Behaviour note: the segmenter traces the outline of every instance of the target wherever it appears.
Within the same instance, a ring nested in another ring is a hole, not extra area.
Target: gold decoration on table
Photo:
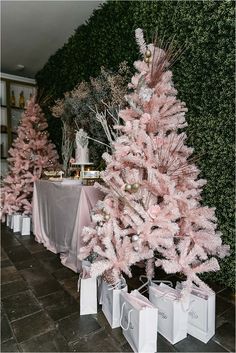
[[[15,90],[12,90],[11,101],[11,106],[15,106],[16,104],[15,96],[14,91]]]
[[[25,106],[25,102],[24,93],[25,92],[21,91],[19,99],[19,107],[23,109]]]

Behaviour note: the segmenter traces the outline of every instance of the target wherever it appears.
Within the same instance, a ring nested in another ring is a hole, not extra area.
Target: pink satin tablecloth
[[[88,226],[91,222],[90,212],[96,204],[98,200],[102,200],[104,196],[100,191],[92,186],[83,186],[78,183],[60,182],[55,182],[43,180],[39,180],[34,183],[33,203],[33,231],[37,242],[42,243],[49,250],[55,253],[60,253],[62,264],[76,272],[79,272],[81,268],[81,263],[78,257],[80,246],[81,233],[84,226]]]

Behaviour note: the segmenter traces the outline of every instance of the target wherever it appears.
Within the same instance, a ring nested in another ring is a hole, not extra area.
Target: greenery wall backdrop
[[[116,70],[120,62],[126,60],[131,67],[139,55],[134,36],[134,30],[139,27],[144,29],[147,41],[151,40],[153,33],[157,30],[159,37],[168,39],[173,38],[177,47],[182,47],[186,44],[186,49],[179,60],[173,67],[175,85],[179,92],[179,97],[186,102],[189,112],[187,113],[189,144],[195,148],[195,152],[200,158],[198,164],[202,171],[202,176],[209,181],[204,189],[203,200],[204,204],[215,207],[220,229],[223,233],[223,240],[231,246],[232,255],[221,261],[221,271],[210,275],[212,279],[217,280],[229,286],[234,287],[234,271],[235,267],[234,244],[234,88],[234,1],[109,1],[96,10],[88,21],[77,29],[65,45],[50,58],[42,70],[37,73],[36,78],[42,97],[43,107],[49,122],[49,132],[54,143],[60,148],[60,122],[51,116],[48,105],[53,105],[54,100],[61,97],[65,91],[71,90],[80,80],[86,80],[99,74],[101,65]]]

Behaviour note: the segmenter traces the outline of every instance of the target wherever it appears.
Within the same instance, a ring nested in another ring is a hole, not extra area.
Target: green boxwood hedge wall
[[[210,275],[212,279],[217,280],[229,286],[234,286],[234,135],[234,1],[110,1],[94,12],[86,24],[79,27],[64,46],[51,57],[41,71],[37,72],[36,79],[43,98],[49,98],[43,108],[48,118],[51,137],[60,150],[60,123],[57,119],[51,118],[47,105],[63,95],[64,91],[71,90],[80,80],[88,80],[90,76],[95,77],[99,72],[102,65],[108,68],[116,69],[121,61],[126,60],[131,67],[139,55],[134,37],[134,30],[138,27],[144,28],[147,39],[151,39],[156,29],[161,38],[174,38],[177,48],[186,45],[186,50],[173,67],[175,85],[179,92],[179,97],[186,102],[189,112],[187,113],[189,144],[194,146],[196,154],[200,156],[198,164],[202,171],[202,176],[208,180],[203,196],[205,204],[216,207],[219,221],[219,227],[223,234],[224,241],[231,245],[232,255],[221,261],[221,271]]]

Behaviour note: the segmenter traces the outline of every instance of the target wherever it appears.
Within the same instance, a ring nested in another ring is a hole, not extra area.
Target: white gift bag
[[[149,287],[149,299],[158,309],[158,325],[157,329],[159,333],[167,339],[171,344],[175,344],[183,339],[187,337],[187,324],[188,316],[189,302],[187,299],[184,303],[180,298],[179,291],[168,286],[162,283],[159,285],[154,284],[152,281]]]
[[[13,217],[13,232],[20,232],[21,228],[21,215],[19,214],[14,214]]]
[[[30,235],[31,223],[31,218],[28,216],[22,216],[21,219],[21,235]]]
[[[7,216],[6,223],[7,227],[11,227],[11,223],[12,215],[7,214]]]
[[[148,352],[152,353],[156,352],[157,344],[157,330],[156,330],[158,322],[158,309],[146,298],[142,295],[136,290],[130,293],[122,292],[120,296],[121,306],[120,326],[122,327],[122,331],[125,337],[132,348],[134,352]]]
[[[190,306],[188,314],[188,318],[187,331],[190,335],[200,340],[205,343],[206,343],[214,336],[215,332],[215,292],[206,292],[202,290],[196,286],[193,286],[190,296]],[[182,289],[185,283],[177,283],[176,288]]]
[[[123,277],[120,282],[114,287],[113,286],[108,284],[104,281],[103,280],[102,289],[102,310],[107,320],[112,328],[116,328],[120,326],[120,295],[121,291],[123,291],[127,292],[128,290],[125,279]]]
[[[97,278],[95,277],[90,277],[90,269],[91,263],[88,261],[82,261],[82,273],[79,278],[78,283],[78,291],[80,291],[80,315],[96,314],[97,312]]]

